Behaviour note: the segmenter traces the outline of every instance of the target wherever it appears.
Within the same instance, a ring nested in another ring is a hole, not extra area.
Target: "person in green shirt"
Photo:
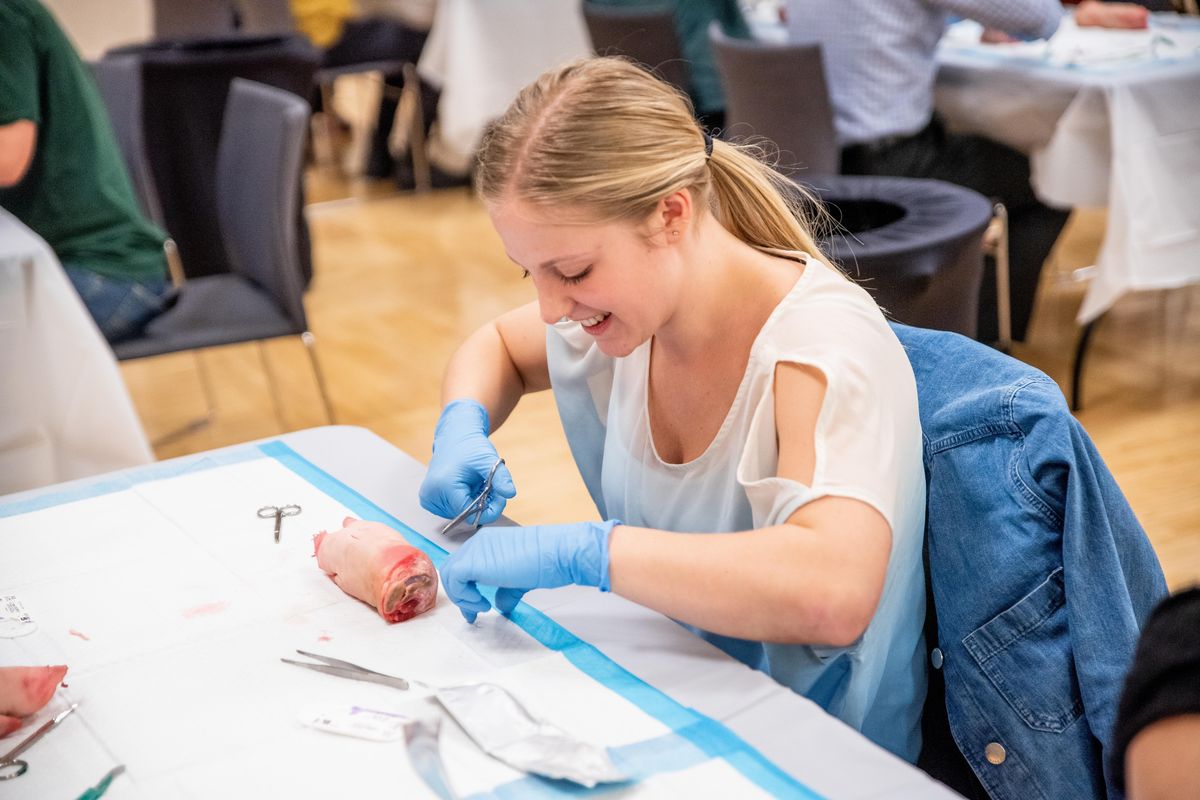
[[[167,287],[163,232],[145,218],[140,211],[105,108],[89,71],[52,15],[36,0],[0,0],[0,204],[50,244],[104,335],[111,343],[139,334],[151,318],[162,310]]]

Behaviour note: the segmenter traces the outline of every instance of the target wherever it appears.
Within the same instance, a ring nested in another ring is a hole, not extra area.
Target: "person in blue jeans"
[[[549,71],[523,90],[485,138],[476,171],[479,190],[508,255],[533,282],[538,300],[506,313],[472,334],[450,360],[443,385],[444,404],[420,501],[430,512],[453,519],[476,497],[494,468],[494,487],[481,522],[495,521],[517,488],[489,438],[524,394],[552,388],[572,452],[602,520],[560,525],[484,528],[447,559],[441,571],[446,593],[470,622],[493,607],[509,614],[528,590],[578,584],[613,592],[672,617],[738,659],[803,695],[903,759],[917,759],[926,675],[923,665],[924,584],[921,551],[926,492],[916,388],[909,359],[869,294],[823,260],[804,216],[788,198],[793,186],[745,146],[716,141],[699,126],[684,95],[626,60],[601,57]]]
[[[36,0],[6,0],[0,4],[0,205],[45,239],[59,259],[104,336],[112,343],[138,334],[162,308],[168,287],[163,233],[142,216],[105,109],[90,74],[52,15]]]

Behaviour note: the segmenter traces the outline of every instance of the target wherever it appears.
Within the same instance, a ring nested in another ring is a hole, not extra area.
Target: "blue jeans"
[[[65,271],[103,334],[110,344],[139,335],[151,319],[163,310],[168,289],[165,278],[160,278],[138,281],[103,276],[82,267],[64,264]]]

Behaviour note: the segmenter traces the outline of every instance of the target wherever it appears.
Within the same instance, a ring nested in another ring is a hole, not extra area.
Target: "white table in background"
[[[1077,318],[1082,325],[1095,320],[1126,291],[1177,287],[1200,280],[1200,203],[1196,203],[1196,187],[1200,185],[1200,19],[1153,14],[1149,31],[1123,31],[1076,27],[1068,17],[1051,40],[1000,45],[978,44],[979,25],[968,21],[951,26],[940,47],[936,107],[953,131],[982,134],[1031,155],[1034,188],[1047,203],[1063,207],[1107,207],[1106,231],[1092,280]]]
[[[0,495],[151,462],[152,454],[111,351],[48,245],[8,212],[0,209],[0,458]]]
[[[923,773],[876,746],[805,699],[735,661],[665,617],[615,596],[580,587],[530,593],[526,599],[564,628],[602,651],[608,658],[680,703],[724,724],[778,766],[818,794],[838,798],[932,798],[956,796]],[[415,492],[424,474],[424,465],[362,428],[332,426],[287,434],[278,439],[312,464],[444,548],[453,550],[456,544],[437,533],[444,521],[420,509]],[[45,506],[48,498],[86,497],[89,481],[78,482],[1,498],[0,505]],[[191,465],[210,464],[238,448],[227,448],[159,463],[153,469],[166,475],[187,474]],[[39,756],[41,769],[68,744],[68,737],[55,732]],[[161,716],[131,719],[130,724],[169,726],[187,724],[164,709]],[[108,759],[86,765],[95,779],[122,754],[113,750]],[[111,792],[112,800],[136,795],[118,779]],[[210,647],[214,660],[233,637],[228,631]],[[150,574],[173,567],[155,563],[149,553],[143,568]],[[295,536],[299,518],[287,520],[285,536]],[[0,595],[15,576],[6,576],[0,563]],[[119,473],[104,479],[109,486],[121,483]],[[210,495],[203,502],[220,505],[224,498]],[[21,544],[0,539],[0,550]],[[130,607],[133,625],[141,611]],[[336,759],[329,762],[322,769],[337,769]],[[82,768],[73,767],[77,783]],[[165,510],[161,496],[154,502]],[[20,788],[20,778],[9,787]]]
[[[449,172],[466,173],[488,123],[502,114],[521,89],[549,68],[591,55],[591,44],[578,2],[571,0],[440,0],[432,27],[417,67],[422,77],[441,89],[434,134],[430,146],[432,159]]]

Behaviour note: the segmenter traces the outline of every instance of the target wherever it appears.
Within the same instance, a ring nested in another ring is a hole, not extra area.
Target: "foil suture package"
[[[551,724],[534,718],[511,693],[497,684],[482,683],[440,689],[436,694],[437,700],[484,752],[519,770],[554,779],[566,779],[589,788],[601,783],[623,782],[630,779],[616,767],[605,748],[580,740]]]

